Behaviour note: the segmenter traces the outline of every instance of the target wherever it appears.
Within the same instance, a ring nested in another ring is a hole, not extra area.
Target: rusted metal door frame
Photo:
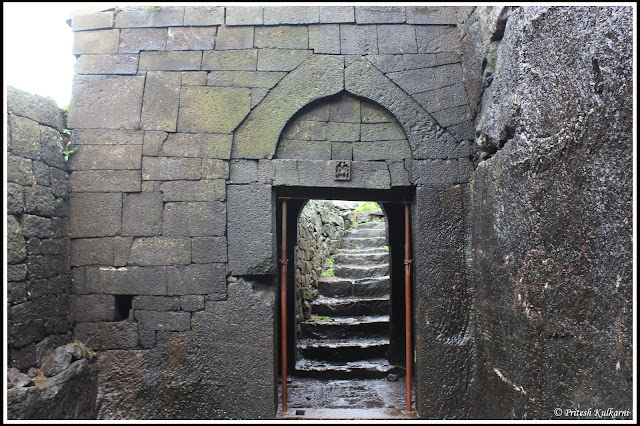
[[[405,229],[404,256],[405,294],[405,337],[406,367],[406,409],[403,411],[407,414],[415,414],[412,404],[412,384],[413,356],[411,307],[412,303],[411,296],[411,268],[412,262],[410,246],[410,202],[403,202],[405,209]]]
[[[281,374],[282,390],[280,415],[286,415],[291,413],[287,409],[288,398],[287,391],[287,382],[288,378],[287,367],[287,337],[287,268],[289,261],[287,255],[287,199],[298,199],[311,200],[307,197],[278,197],[282,201],[281,220],[281,248],[280,259],[281,287],[280,291],[281,305]],[[410,208],[411,202],[403,201],[405,207],[404,252],[405,300],[405,337],[406,367],[406,407],[403,411],[407,414],[413,414],[417,411],[413,410],[412,401],[413,344],[412,333],[411,267],[412,263],[410,245]]]
[[[280,295],[281,299],[281,363],[282,399],[281,410],[278,414],[284,415],[290,413],[287,409],[287,381],[288,377],[287,370],[287,293],[287,266],[288,262],[287,253],[287,199],[283,197],[282,202],[281,227],[282,236],[280,261],[281,271],[281,291]]]

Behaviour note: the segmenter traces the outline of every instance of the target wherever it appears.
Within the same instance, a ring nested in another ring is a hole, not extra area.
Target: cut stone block
[[[351,23],[355,22],[354,7],[352,6],[335,6],[323,6],[319,7],[319,17],[320,23]]]
[[[70,220],[70,238],[95,237],[110,236],[117,235],[121,230],[122,202],[122,195],[119,193],[76,193],[71,195],[69,200]]]
[[[101,29],[109,29],[113,28],[114,22],[114,12],[99,12],[97,13],[93,13],[74,16],[72,18],[72,30],[77,31]]]
[[[278,145],[277,154],[277,158],[305,159],[322,160],[329,160],[331,156],[332,143],[328,141],[316,141],[302,140],[282,139]]]
[[[78,151],[70,157],[68,164],[69,170],[124,170],[139,169],[141,164],[142,152],[142,145],[83,145],[78,147]]]
[[[253,27],[246,27],[221,27],[218,29],[215,46],[216,50],[250,49],[254,47],[254,31]]]
[[[135,310],[135,317],[141,329],[157,331],[185,331],[190,329],[190,322],[191,314],[187,312],[161,312],[155,311]]]
[[[110,29],[106,30],[88,31],[74,32],[74,42],[72,52],[74,54],[114,54],[118,53],[120,30],[116,29]]]
[[[164,51],[162,52],[140,52],[139,71],[176,71],[199,70],[201,65],[202,51]]]
[[[76,61],[74,68],[76,74],[137,74],[139,56],[132,54],[116,54],[94,55],[85,55],[80,56]]]
[[[69,188],[74,192],[140,192],[141,184],[140,170],[77,170],[69,175]]]
[[[208,51],[203,53],[203,58],[202,69],[209,70],[233,70],[231,71],[240,70],[255,71],[257,68],[258,54],[256,49],[246,49],[244,50]]]
[[[230,26],[241,25],[263,25],[263,6],[228,6],[226,9],[226,25]]]
[[[407,23],[412,24],[454,25],[457,23],[456,16],[456,7],[450,6],[406,6],[406,13]]]
[[[112,129],[108,130],[102,129],[75,129],[72,133],[74,143],[80,145],[142,145],[144,132],[133,130],[116,130]]]
[[[226,207],[225,203],[219,202],[168,202],[164,204],[163,223],[163,230],[162,234],[166,236],[221,236],[225,235],[226,225]]]
[[[139,129],[140,115],[144,82],[144,76],[120,76],[74,75],[72,96],[68,116],[68,127],[77,128]]]
[[[399,23],[403,23],[406,21],[405,14],[405,7],[395,6],[355,6],[355,19],[357,24],[378,24]]]
[[[62,112],[53,99],[49,97],[43,97],[38,95],[34,95],[19,89],[9,86],[7,89],[7,111],[14,115],[20,116],[34,120],[42,125],[49,126],[61,131],[65,128]]]
[[[187,295],[204,294],[209,295],[217,300],[222,300],[226,299],[226,265],[218,263],[210,264],[195,264],[178,266],[168,269],[167,273],[168,287],[168,295]]]
[[[208,76],[207,85],[212,86],[228,87],[230,86],[237,87],[258,88],[269,89],[276,85],[287,73],[285,72],[271,72],[263,71],[259,72],[243,71],[211,71]]]
[[[290,71],[294,69],[311,55],[313,51],[307,50],[283,49],[260,49],[258,52],[257,69],[260,71]]]
[[[416,41],[415,28],[410,25],[377,25],[378,47],[379,54],[406,54],[417,53],[417,45]]]
[[[192,263],[206,263],[227,262],[227,242],[226,237],[194,237],[192,240]]]
[[[75,239],[71,240],[71,253],[70,262],[72,266],[87,265],[111,265],[113,261],[113,238],[92,238],[88,239]]]
[[[458,52],[460,48],[460,37],[456,25],[428,25],[426,26],[416,26],[416,33],[417,43],[418,49],[418,53]]]
[[[89,322],[114,321],[115,306],[115,299],[113,295],[93,294],[95,295],[71,295],[71,311],[75,322]]]
[[[159,265],[170,265],[187,264],[191,263],[191,242],[189,238],[148,237],[146,238],[135,238],[131,247],[129,257],[129,264],[142,266]]]
[[[327,123],[316,121],[300,121],[296,120],[288,125],[284,130],[281,137],[284,139],[311,140],[322,141],[327,139]]]
[[[319,7],[315,6],[272,6],[264,9],[264,25],[299,24],[311,24],[319,22]]]
[[[161,235],[162,229],[162,223],[163,203],[162,194],[155,192],[145,192],[143,193],[134,193],[125,195],[122,217],[123,217],[122,235],[149,236]]]
[[[178,108],[180,97],[181,75],[177,73],[163,72],[147,72],[146,77],[141,118],[141,127],[145,130],[162,130],[172,132],[176,130]]]
[[[361,141],[401,140],[406,139],[406,136],[401,126],[397,123],[363,123],[361,126]]]
[[[117,322],[79,323],[74,327],[74,338],[79,341],[84,342],[90,342],[89,346],[94,349],[104,351],[115,349],[136,349],[138,346],[138,324],[134,322],[123,321]]]
[[[118,268],[112,267],[103,267],[91,266],[86,268],[84,290],[91,293],[100,294],[137,295],[167,295],[167,272],[165,266],[147,266],[143,267],[137,266],[122,267]]]
[[[175,181],[163,182],[161,186],[164,201],[225,201],[225,181],[222,179],[208,179],[210,180],[190,181],[185,181],[179,180]]]
[[[160,154],[165,156],[206,158],[229,159],[231,148],[231,135],[225,134],[195,133],[171,133],[164,142],[161,149]]]
[[[195,7],[184,7],[184,26],[211,26],[224,24],[225,14],[225,8],[221,6],[199,6]],[[228,15],[228,7],[226,12]]]
[[[308,28],[305,26],[299,26],[281,25],[283,26],[263,27],[257,27],[255,30],[255,48],[261,48],[286,49],[308,49]]]
[[[202,171],[202,160],[199,158],[183,158],[161,157],[144,157],[142,161],[142,180],[173,180],[196,179],[200,179]]]
[[[209,50],[214,49],[217,27],[172,27],[168,29],[167,50]]]
[[[184,87],[181,94],[178,121],[178,132],[186,132],[231,133],[240,123],[248,113],[250,109],[250,90],[241,88],[203,87]]]
[[[377,30],[375,25],[366,25],[340,24],[340,37],[341,53],[348,55],[363,55],[378,54]]]
[[[227,189],[228,203],[228,245],[229,267],[233,275],[253,275],[273,273],[274,269],[273,254],[273,237],[271,211],[271,187],[267,185],[250,184],[248,185],[229,185]],[[247,226],[250,222],[251,226]]]
[[[360,123],[351,123],[329,122],[327,129],[327,140],[334,142],[345,142],[360,141]]]
[[[396,160],[411,159],[411,151],[408,143],[405,138],[404,140],[381,140],[366,142],[358,142],[353,144],[353,157],[354,161],[369,161],[392,160]]]
[[[339,123],[361,123],[361,101],[351,96],[344,95],[334,100],[329,106],[329,114],[330,120]]]
[[[235,160],[230,162],[230,178],[229,183],[236,184],[240,184],[257,182],[258,178],[258,162],[254,160]]]
[[[165,49],[167,41],[167,34],[168,30],[165,28],[133,28],[129,29],[121,29],[120,34],[119,53],[138,53],[141,51],[156,51]]]
[[[309,49],[311,49],[317,54],[340,54],[340,39],[339,24],[326,24],[324,25],[309,25]]]

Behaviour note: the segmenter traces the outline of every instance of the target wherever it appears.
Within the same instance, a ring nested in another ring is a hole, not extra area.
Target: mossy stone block
[[[178,121],[178,132],[187,132],[231,133],[240,123],[250,111],[250,90],[243,88],[219,87],[184,87],[181,94]]]

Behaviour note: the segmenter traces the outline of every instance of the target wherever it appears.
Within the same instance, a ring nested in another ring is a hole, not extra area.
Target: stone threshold
[[[288,414],[278,414],[276,419],[289,420],[364,420],[419,419],[418,414],[406,414],[401,410],[394,408],[291,408]]]

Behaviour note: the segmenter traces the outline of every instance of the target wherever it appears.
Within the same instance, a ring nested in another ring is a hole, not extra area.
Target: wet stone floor
[[[406,389],[404,376],[395,381],[384,379],[360,379],[348,380],[301,378],[292,377],[288,382],[288,414],[279,414],[277,418],[284,419],[395,419],[417,419],[417,414],[405,414],[406,405]],[[412,392],[412,402],[415,401],[415,392]],[[278,393],[281,395],[281,385]]]

